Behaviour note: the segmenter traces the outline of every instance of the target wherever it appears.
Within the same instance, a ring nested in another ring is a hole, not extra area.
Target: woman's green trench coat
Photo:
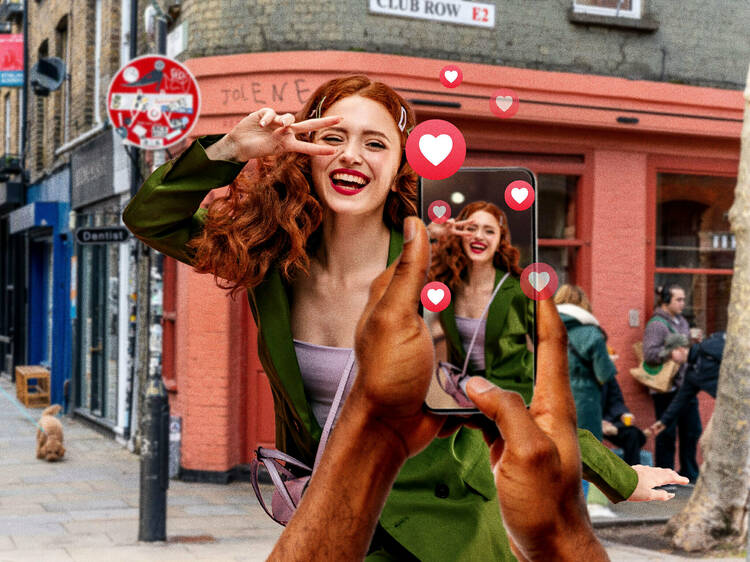
[[[400,472],[381,515],[380,524],[392,537],[421,560],[512,560],[501,518],[487,448],[478,430],[462,429],[451,437],[434,440],[423,452],[408,460]],[[123,213],[123,220],[136,236],[158,251],[190,265],[191,255],[186,245],[202,228],[206,211],[198,207],[210,190],[231,183],[243,166],[232,162],[208,160],[204,149],[220,137],[206,137],[196,142],[177,159],[162,166],[149,177]],[[277,447],[307,463],[313,461],[321,430],[306,398],[290,330],[289,291],[278,271],[273,268],[259,286],[247,292],[258,331],[258,347],[260,360],[269,379],[274,399]],[[637,483],[635,472],[591,438],[581,439],[582,450],[597,479],[616,501],[628,497]],[[402,250],[402,234],[392,230],[388,261],[392,263]]]

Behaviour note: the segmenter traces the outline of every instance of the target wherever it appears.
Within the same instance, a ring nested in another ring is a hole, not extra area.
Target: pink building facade
[[[618,353],[618,380],[640,427],[654,422],[652,403],[645,389],[633,381],[627,371],[637,362],[632,350],[654,308],[654,285],[674,281],[686,287],[690,304],[686,312],[690,321],[708,333],[725,328],[733,254],[733,243],[726,214],[732,202],[738,164],[743,105],[741,92],[681,85],[463,63],[463,82],[459,88],[445,89],[438,79],[440,69],[450,61],[362,53],[305,51],[236,55],[195,59],[186,61],[200,83],[203,105],[195,136],[226,132],[246,114],[267,105],[279,112],[296,112],[319,84],[334,76],[363,72],[392,86],[414,105],[419,121],[434,118],[447,119],[462,131],[467,143],[466,165],[529,167],[539,178],[540,259],[554,266],[562,280],[580,284],[591,297],[595,314],[609,335],[609,343]],[[258,445],[274,444],[272,397],[256,353],[256,330],[245,298],[230,299],[208,275],[197,275],[186,266],[166,260],[165,283],[164,375],[169,389],[172,413],[183,417],[181,466],[184,474],[203,474],[220,481],[233,478]],[[512,119],[500,120],[489,111],[490,92],[501,87],[514,89],[520,97],[520,109]],[[713,399],[701,396],[701,413],[705,425],[713,409]]]

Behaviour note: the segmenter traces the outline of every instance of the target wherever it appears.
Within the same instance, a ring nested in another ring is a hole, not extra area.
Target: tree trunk
[[[673,535],[672,544],[687,551],[706,550],[719,545],[734,546],[744,545],[750,505],[750,339],[750,231],[750,68],[745,96],[744,120],[741,137],[741,149],[738,179],[733,203],[729,215],[732,230],[736,239],[736,251],[728,314],[727,340],[721,368],[711,432],[705,443],[704,459],[697,484],[687,506],[669,521],[666,533]]]

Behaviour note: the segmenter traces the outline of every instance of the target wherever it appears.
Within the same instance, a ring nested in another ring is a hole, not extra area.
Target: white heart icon
[[[453,147],[453,142],[451,138],[448,134],[442,134],[436,137],[429,134],[424,134],[419,140],[419,147],[420,151],[429,162],[435,166],[437,166],[447,158]]]
[[[513,96],[496,96],[496,104],[501,111],[505,112],[512,106],[513,102]]]
[[[528,188],[513,188],[511,191],[511,197],[519,204],[523,202],[527,198],[528,194]]]
[[[447,71],[443,74],[448,82],[452,83],[457,79],[458,75],[458,71],[454,70],[450,70],[452,71]]]
[[[434,206],[432,210],[434,215],[438,218],[440,218],[445,214],[447,210],[445,206]]]
[[[445,294],[443,289],[429,289],[427,292],[427,297],[434,305],[438,305],[443,299]]]
[[[529,282],[536,291],[539,292],[543,290],[549,283],[550,279],[550,276],[548,272],[543,272],[539,273],[535,272],[529,273]]]

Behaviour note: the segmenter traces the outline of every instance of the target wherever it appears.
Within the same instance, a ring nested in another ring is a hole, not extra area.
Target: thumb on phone
[[[518,393],[501,389],[483,377],[472,377],[468,382],[466,388],[468,396],[482,413],[495,422],[505,443],[504,450],[506,454],[523,454],[529,444],[533,445],[536,439],[545,437],[535,422],[527,409],[523,399]],[[493,459],[493,463],[499,459]]]

